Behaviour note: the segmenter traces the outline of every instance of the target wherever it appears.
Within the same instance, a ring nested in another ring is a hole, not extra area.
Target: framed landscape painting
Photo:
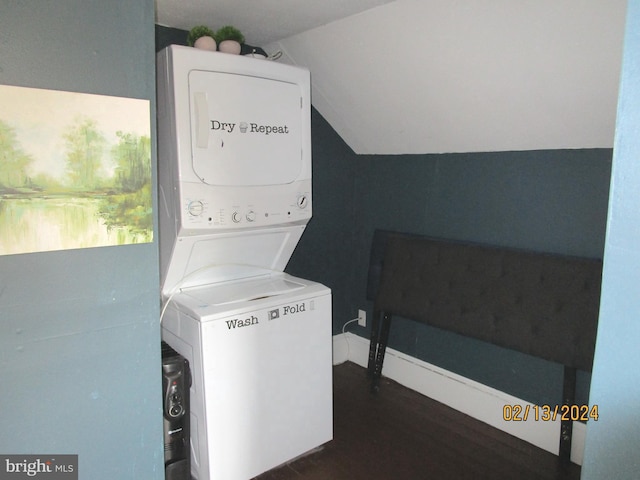
[[[153,224],[149,101],[136,99],[0,85],[0,255],[143,243],[153,241]]]

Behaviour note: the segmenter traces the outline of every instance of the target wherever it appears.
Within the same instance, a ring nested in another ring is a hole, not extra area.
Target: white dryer
[[[158,54],[158,126],[160,258],[163,302],[162,339],[189,361],[193,379],[190,393],[192,474],[197,480],[247,480],[331,440],[332,427],[331,291],[325,286],[285,274],[284,269],[312,214],[309,71],[268,61],[172,45]]]

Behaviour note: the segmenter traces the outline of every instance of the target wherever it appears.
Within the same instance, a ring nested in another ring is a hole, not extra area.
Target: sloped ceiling
[[[225,25],[233,25],[242,31],[246,38],[246,42],[255,46],[261,46],[332,22],[392,1],[391,0],[222,0],[156,0],[156,24],[188,30],[197,25],[205,25],[215,30]]]
[[[235,22],[250,40],[253,30],[267,52],[283,51],[282,61],[310,68],[312,79],[312,103],[356,153],[369,154],[435,153],[611,147],[613,143],[626,0],[524,0],[399,0],[391,2],[360,3],[360,8],[346,16],[333,10],[330,2],[280,2],[273,0],[269,14],[259,15],[260,21]],[[158,23],[186,29],[160,12],[176,0],[158,0]],[[253,0],[234,1],[230,11],[242,12],[258,3]],[[315,12],[304,21],[295,19],[321,6],[327,9],[327,17],[319,20]],[[270,30],[268,19],[275,18],[284,24]],[[213,11],[215,4],[225,4],[223,0],[207,2]]]

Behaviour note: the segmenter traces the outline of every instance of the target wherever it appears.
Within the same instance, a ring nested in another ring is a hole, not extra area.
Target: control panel
[[[312,207],[310,187],[310,182],[303,182],[296,188],[290,188],[268,191],[269,187],[242,188],[243,195],[234,195],[233,189],[229,189],[225,192],[223,188],[212,189],[198,185],[192,185],[182,200],[182,228],[196,231],[213,230],[238,229],[282,225],[310,220],[312,213]]]

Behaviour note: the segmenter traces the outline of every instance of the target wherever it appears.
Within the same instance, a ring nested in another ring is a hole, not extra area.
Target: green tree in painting
[[[150,158],[151,154],[150,145],[150,139],[147,137],[138,137],[130,133],[124,133],[119,130],[116,134],[119,139],[119,143],[112,149],[112,156],[116,164],[116,181],[118,188],[124,192],[133,192],[138,190],[151,181],[151,171]]]
[[[0,193],[4,191],[27,186],[29,183],[28,168],[33,159],[23,151],[18,142],[13,128],[4,122],[0,120]]]
[[[72,186],[79,190],[89,191],[99,186],[101,179],[100,172],[102,165],[102,159],[106,142],[104,137],[97,128],[95,122],[90,119],[79,119],[74,126],[71,126],[63,136],[66,142],[67,155],[66,164],[67,174]]]
[[[133,234],[141,237],[147,241],[151,240],[153,229],[151,179],[151,149],[149,137],[139,137],[131,133],[116,132],[120,142],[111,149],[112,159],[116,167],[113,186],[117,193],[111,194],[103,200],[100,210],[100,214],[108,228],[125,227]]]

